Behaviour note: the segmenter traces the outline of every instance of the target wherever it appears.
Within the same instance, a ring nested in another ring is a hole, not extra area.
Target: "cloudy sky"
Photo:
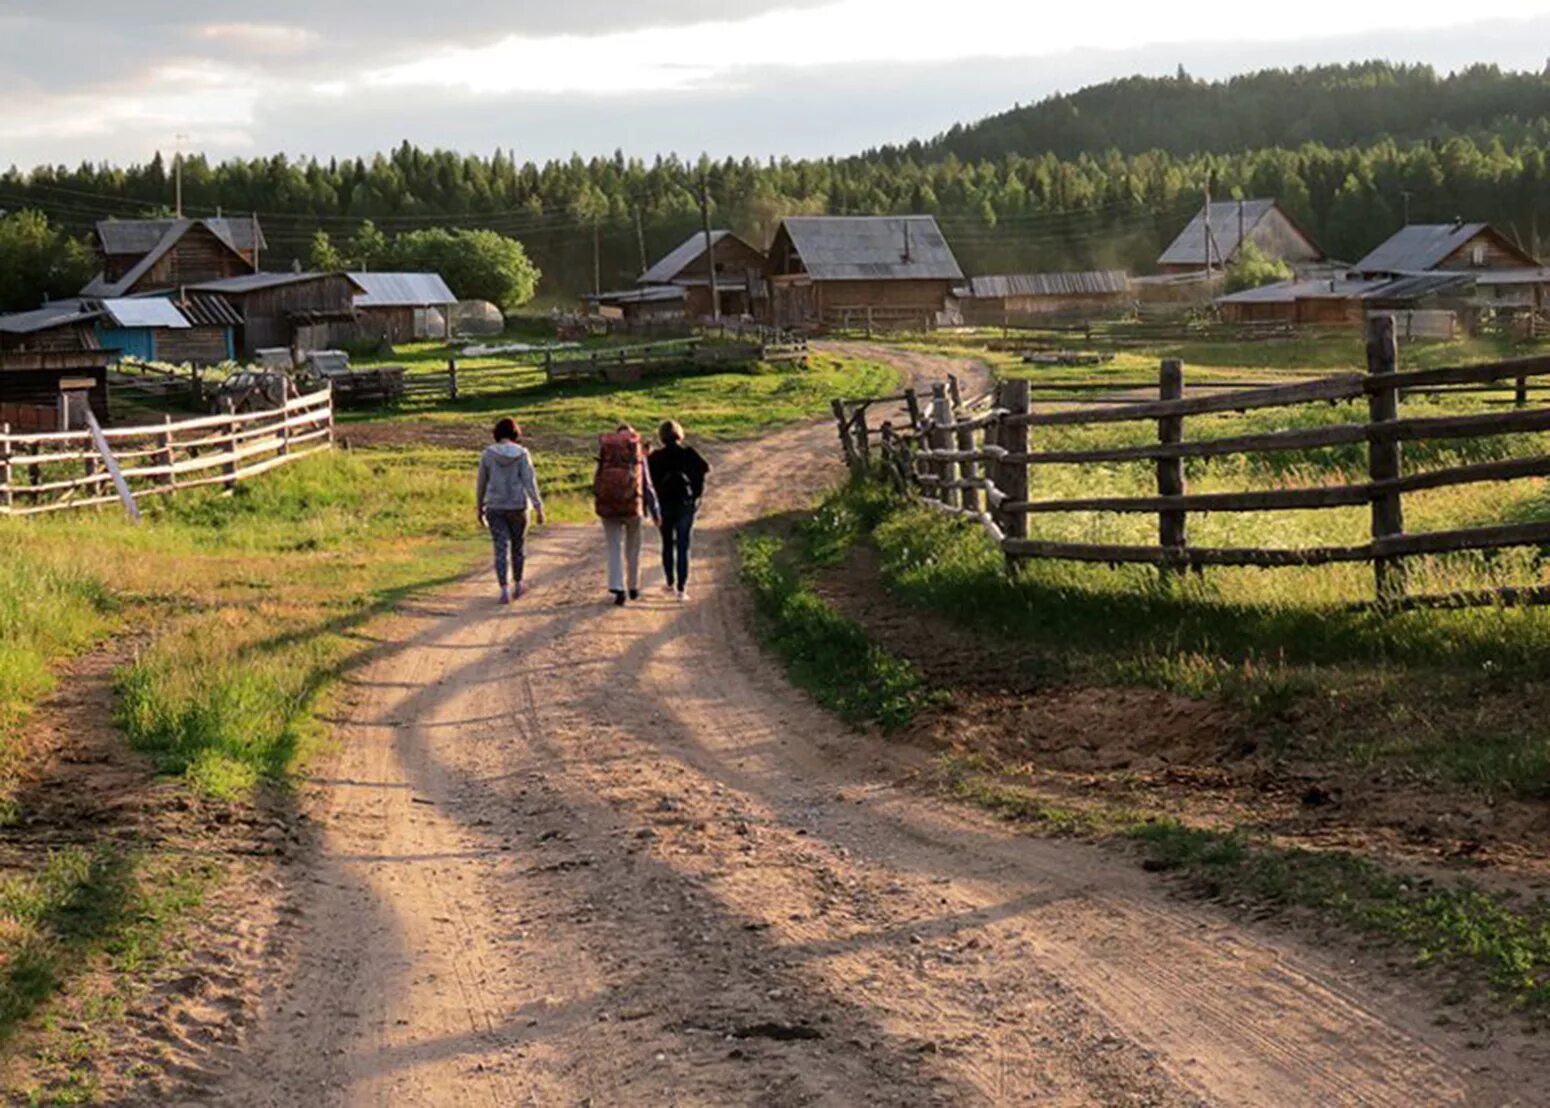
[[[0,0],[0,165],[142,160],[179,142],[215,157],[282,152],[325,156],[366,154],[401,141],[487,153],[498,146],[539,161],[572,153],[822,155],[935,134],[951,124],[1117,75],[1172,72],[1180,63],[1198,76],[1219,76],[1259,67],[1379,57],[1428,62],[1446,70],[1479,60],[1538,70],[1550,49],[1550,0],[1476,0],[1468,5],[1430,0],[1305,1],[1292,7],[1118,2],[1048,5],[1031,0],[741,0],[354,0],[268,0],[263,4],[230,0]]]

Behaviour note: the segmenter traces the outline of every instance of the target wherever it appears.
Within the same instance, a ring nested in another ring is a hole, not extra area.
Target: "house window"
[[[1476,267],[1484,267],[1486,263],[1486,245],[1477,243],[1471,247],[1471,264]]]

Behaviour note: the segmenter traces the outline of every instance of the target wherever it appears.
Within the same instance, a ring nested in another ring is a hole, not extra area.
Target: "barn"
[[[1537,260],[1487,223],[1457,221],[1450,224],[1414,224],[1403,227],[1353,266],[1353,272],[1365,276],[1395,276],[1435,271],[1470,272],[1517,270],[1538,271],[1540,266]]]
[[[354,272],[348,276],[365,291],[354,297],[359,334],[365,338],[385,341],[391,344],[422,339],[450,338],[453,312],[458,300],[438,273],[382,272]]]
[[[103,349],[116,352],[117,356],[149,361],[211,365],[235,359],[235,348],[233,329],[236,318],[230,306],[222,302],[201,304],[198,310],[191,304],[180,304],[168,298],[155,296],[81,301],[99,311],[95,327],[98,340]],[[206,297],[201,300],[214,301],[218,298]]]
[[[685,304],[689,290],[677,285],[657,285],[589,294],[581,297],[588,314],[644,325],[667,324],[685,320],[687,315]]]
[[[1001,324],[1018,317],[1067,314],[1092,316],[1129,307],[1132,301],[1129,275],[1121,270],[1077,271],[975,276],[958,293],[962,313],[966,323],[985,325]]]
[[[217,296],[229,303],[240,320],[234,348],[246,357],[263,348],[285,347],[297,350],[327,349],[355,337],[355,298],[366,291],[351,275],[342,272],[314,273],[255,273],[192,285],[187,291],[196,296]]]
[[[765,266],[770,289],[768,321],[778,326],[800,328],[865,326],[882,329],[929,329],[945,321],[954,302],[953,291],[965,278],[935,219],[929,216],[805,216],[785,218],[776,231]]]
[[[718,229],[710,232],[709,263],[707,259],[706,235],[702,232],[695,233],[649,268],[638,278],[637,285],[643,288],[677,287],[683,290],[682,303],[684,313],[691,318],[710,318],[717,314],[710,286],[710,265],[714,265],[719,313],[723,318],[758,315],[766,296],[763,274],[766,261],[765,254],[731,231]]]
[[[1202,207],[1156,261],[1161,274],[1181,274],[1224,269],[1236,260],[1246,243],[1252,243],[1268,258],[1282,260],[1297,270],[1325,261],[1325,253],[1272,199],[1255,199],[1216,201]]]
[[[150,292],[160,292],[254,272],[263,239],[255,217],[252,221],[215,219],[113,220],[98,222],[94,235],[104,270],[82,290],[83,297],[117,299]]]

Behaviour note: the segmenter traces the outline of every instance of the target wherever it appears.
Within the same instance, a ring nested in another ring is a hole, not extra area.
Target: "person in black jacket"
[[[692,528],[710,467],[697,451],[684,443],[684,431],[676,421],[668,420],[661,424],[658,434],[661,447],[651,452],[647,460],[652,484],[655,488],[660,510],[659,526],[662,538],[664,572],[668,590],[675,593],[680,602],[688,600],[687,586]]]

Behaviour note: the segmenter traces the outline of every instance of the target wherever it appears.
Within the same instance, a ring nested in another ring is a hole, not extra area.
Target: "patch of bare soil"
[[[909,609],[886,592],[874,550],[859,544],[842,564],[821,573],[815,587],[836,608],[862,625],[879,645],[915,664],[931,684],[952,694],[948,705],[915,721],[907,734],[930,748],[990,757],[1007,768],[1036,774],[1045,789],[1067,800],[1119,802],[1212,824],[1259,827],[1294,843],[1392,855],[1450,867],[1480,880],[1493,867],[1520,889],[1550,889],[1550,808],[1541,802],[1475,794],[1333,760],[1318,762],[1277,756],[1262,727],[1228,704],[1132,687],[1072,688],[1048,679],[1028,654],[965,630],[939,615]],[[1334,726],[1336,720],[1299,718],[1299,727]],[[1478,704],[1470,710],[1479,719],[1487,709]]]
[[[280,924],[280,868],[299,852],[303,834],[281,804],[235,805],[203,800],[176,782],[160,778],[114,727],[113,673],[132,659],[138,638],[126,635],[59,668],[57,689],[28,720],[11,794],[17,818],[0,832],[0,869],[7,877],[35,872],[55,850],[113,848],[139,858],[160,855],[190,866],[213,861],[224,877],[197,915],[174,926],[167,937],[170,946],[151,968],[112,973],[100,965],[86,966],[51,1004],[51,1027],[35,1027],[9,1043],[0,1062],[0,1088],[8,1100],[59,1082],[89,1081],[106,1101],[163,1103],[166,1093],[197,1086],[220,1051],[239,1041],[256,1002],[253,987],[257,967],[273,957]],[[122,1014],[103,1018],[123,1001]]]

